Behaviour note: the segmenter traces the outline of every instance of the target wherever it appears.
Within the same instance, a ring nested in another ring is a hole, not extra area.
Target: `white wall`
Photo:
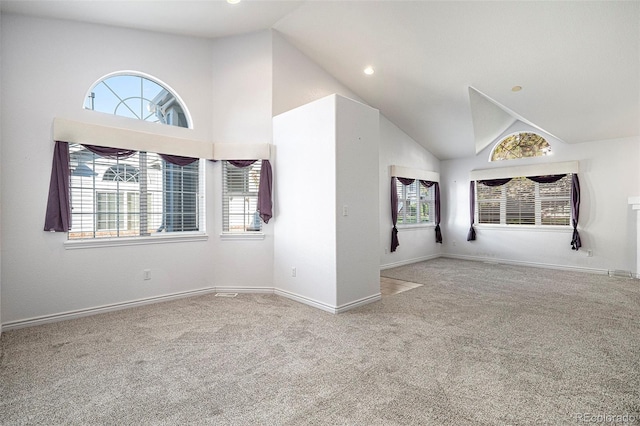
[[[609,270],[636,271],[635,216],[627,202],[628,197],[640,192],[640,176],[638,167],[639,139],[635,138],[574,144],[568,144],[548,137],[553,152],[552,156],[492,163],[487,162],[492,145],[476,156],[464,159],[443,161],[441,165],[441,174],[445,239],[443,250],[448,255],[484,260],[494,260],[553,267],[572,268],[602,272]],[[476,225],[477,241],[467,242],[466,238],[469,227],[469,170],[517,165],[578,160],[580,168],[581,199],[579,229],[583,246],[579,251],[570,250],[571,230],[495,229]],[[520,123],[504,133],[531,129]],[[593,254],[592,258],[587,256],[589,249]]]
[[[379,190],[374,183],[378,181],[379,148],[379,111],[361,103],[336,95],[336,159],[337,185],[335,197],[337,204],[336,215],[337,251],[337,306],[345,306],[366,299],[378,296],[380,292],[379,261],[378,253],[380,224],[377,212],[379,205]]]
[[[330,96],[274,117],[274,139],[277,160],[274,181],[274,191],[277,195],[275,209],[278,213],[275,230],[274,286],[291,295],[301,297],[307,303],[315,303],[327,311],[336,306],[336,282],[337,276],[336,243],[336,199],[335,96]],[[292,268],[296,268],[296,276],[292,277]]]
[[[2,186],[1,175],[0,178],[0,337],[2,333],[1,321],[2,315],[1,311],[2,301],[2,275],[1,270],[2,260],[1,256],[2,252],[2,230],[1,226],[2,208]],[[0,18],[0,82],[2,81],[2,21]],[[0,165],[2,162],[2,119],[1,108],[0,111]],[[2,98],[2,88],[0,83],[0,100]]]
[[[212,42],[212,109],[210,118],[213,128],[213,138],[214,142],[237,143],[272,143],[272,52],[270,31],[261,31],[249,34],[217,39]],[[218,287],[273,288],[273,224],[277,219],[277,211],[269,224],[263,224],[264,240],[221,240],[222,224],[222,205],[221,201],[222,181],[221,163],[215,163],[212,174],[213,197],[208,197],[208,229],[210,236],[215,242],[207,261],[208,272]]]
[[[381,243],[380,254],[381,268],[388,268],[431,258],[438,257],[442,249],[441,244],[435,243],[435,226],[417,227],[408,226],[398,228],[398,234],[399,246],[394,253],[390,252],[392,223],[390,201],[391,194],[389,166],[394,165],[436,172],[440,172],[440,161],[428,151],[423,148],[391,122],[385,119],[380,122],[381,139],[379,172],[380,186],[380,239]],[[443,229],[443,242],[450,238]],[[440,183],[442,193],[444,184]]]

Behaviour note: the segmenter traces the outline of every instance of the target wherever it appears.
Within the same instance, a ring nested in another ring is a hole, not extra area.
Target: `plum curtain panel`
[[[52,232],[67,232],[70,227],[71,218],[69,189],[70,176],[69,153],[68,143],[64,142],[56,142],[54,150],[50,183],[45,220],[44,230]]]
[[[397,236],[398,232],[397,227],[398,205],[398,201],[396,177],[391,177],[391,206],[392,224],[393,224],[391,236],[391,244],[390,251],[394,253],[399,245],[398,237]]]
[[[573,233],[572,237],[571,246],[573,250],[578,250],[582,246],[580,237],[579,233],[577,229],[579,217],[580,201],[580,187],[579,180],[577,174],[573,174],[572,179],[571,202],[572,223],[573,229]]]

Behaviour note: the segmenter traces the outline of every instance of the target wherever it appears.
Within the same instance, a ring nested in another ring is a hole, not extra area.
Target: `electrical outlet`
[[[297,268],[295,267],[294,266],[291,270],[291,275],[292,277],[296,277],[297,273]]]
[[[150,269],[146,269],[144,270],[143,271],[143,279],[146,280],[151,280],[151,271]]]
[[[593,251],[591,250],[587,250],[587,256],[589,257],[593,257]]]

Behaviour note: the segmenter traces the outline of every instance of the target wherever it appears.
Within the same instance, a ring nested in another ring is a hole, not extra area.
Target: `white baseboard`
[[[311,298],[287,291],[275,288],[273,293],[322,310],[334,314],[338,314],[355,308],[361,306],[381,300],[381,294],[379,293],[360,299],[338,306],[334,306]]]
[[[272,287],[257,287],[235,286],[216,286],[214,288],[216,293],[244,293],[267,294],[273,294],[275,289]]]
[[[233,293],[274,294],[335,314],[340,313],[370,303],[380,300],[381,296],[377,294],[339,306],[334,306],[303,296],[290,292],[272,287],[216,286],[158,296],[89,308],[36,317],[4,323],[1,327],[0,331],[6,331],[68,320],[140,306],[144,305],[213,293]]]
[[[582,267],[552,264],[536,262],[520,261],[505,259],[474,256],[442,253],[441,257],[464,260],[468,260],[493,263],[514,265],[519,266],[524,266],[569,271],[574,271],[604,275],[608,275],[608,270],[604,269]]]
[[[199,289],[146,298],[95,307],[77,310],[42,316],[9,322],[2,324],[2,331],[5,331],[22,328],[40,325],[83,317],[97,314],[110,312],[149,304],[173,300],[216,292],[216,287],[207,287]]]
[[[72,319],[155,303],[218,292],[241,293],[274,294],[288,298],[333,314],[341,313],[360,306],[375,302],[381,299],[380,293],[338,306],[331,305],[294,293],[273,287],[220,286],[216,286],[129,301],[48,315],[8,322],[1,325],[0,332]],[[577,271],[604,275],[608,275],[608,270],[602,269],[560,265],[535,262],[520,261],[443,253],[387,264],[379,268],[383,270],[441,257],[457,259],[505,264],[571,271]],[[635,273],[635,278],[640,279],[640,274]]]
[[[334,314],[337,313],[337,307],[318,301],[314,299],[291,292],[285,290],[274,288],[274,294],[291,299],[296,301]]]
[[[437,258],[442,257],[442,254],[436,254],[430,255],[396,262],[385,264],[380,266],[380,270],[384,270],[407,265]]]
[[[355,308],[368,304],[381,300],[381,292],[373,295],[345,304],[338,306],[335,313],[342,313]]]

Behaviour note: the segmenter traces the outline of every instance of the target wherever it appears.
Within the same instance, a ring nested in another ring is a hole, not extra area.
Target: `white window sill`
[[[554,232],[569,233],[573,232],[573,228],[570,226],[566,226],[542,225],[538,226],[534,225],[509,225],[487,224],[474,224],[474,228],[481,230],[511,231],[522,231],[545,232]]]
[[[235,241],[250,240],[265,240],[265,234],[261,232],[248,232],[246,233],[224,233],[220,234],[220,239],[224,241],[232,241],[237,240]]]
[[[208,241],[208,234],[198,233],[161,234],[157,234],[152,236],[138,237],[106,238],[77,240],[67,240],[64,244],[65,249],[76,249],[95,248],[121,246],[127,246],[186,242],[203,241]]]
[[[435,228],[435,224],[433,223],[422,223],[420,224],[400,224],[396,226],[399,232],[414,230],[433,228]]]

